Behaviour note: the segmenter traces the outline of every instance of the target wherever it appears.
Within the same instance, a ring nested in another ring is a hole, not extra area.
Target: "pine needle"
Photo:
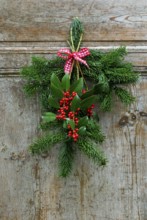
[[[60,147],[59,156],[59,176],[64,177],[70,176],[68,175],[71,173],[72,167],[74,156],[74,151],[72,145],[72,143],[70,142],[66,142]]]
[[[43,136],[35,141],[35,142],[31,144],[29,148],[32,154],[38,154],[49,151],[55,144],[65,141],[66,137],[65,134],[59,133],[55,134],[48,134],[45,136]]]
[[[107,165],[106,164],[107,160],[102,151],[97,147],[97,148],[91,145],[93,144],[89,142],[88,139],[79,139],[77,143],[79,149],[84,153],[96,163],[101,166]]]

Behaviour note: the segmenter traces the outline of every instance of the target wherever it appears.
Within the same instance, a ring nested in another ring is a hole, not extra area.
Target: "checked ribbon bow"
[[[71,73],[73,68],[74,60],[79,61],[81,63],[82,63],[88,67],[88,65],[86,61],[81,58],[83,58],[89,55],[90,55],[89,49],[87,48],[82,48],[80,51],[76,52],[72,52],[68,49],[64,48],[62,49],[60,49],[57,54],[60,57],[66,60],[64,67],[64,70],[65,74],[69,74]]]

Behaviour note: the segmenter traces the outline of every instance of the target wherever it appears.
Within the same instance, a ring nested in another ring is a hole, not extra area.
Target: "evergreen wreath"
[[[71,172],[76,150],[78,149],[84,153],[96,163],[102,166],[106,165],[107,160],[102,150],[97,146],[104,141],[105,137],[100,128],[98,114],[93,110],[96,108],[106,111],[110,111],[112,107],[113,101],[112,97],[115,95],[120,99],[120,101],[127,105],[131,104],[135,99],[123,86],[137,81],[139,77],[138,73],[134,72],[132,64],[124,61],[124,57],[126,54],[126,50],[124,46],[107,52],[103,52],[98,50],[90,50],[87,48],[81,48],[83,33],[83,27],[78,18],[74,18],[70,28],[70,38],[68,42],[70,49],[60,49],[56,58],[50,60],[39,57],[32,57],[32,65],[23,67],[20,74],[26,79],[24,87],[25,93],[30,96],[38,94],[42,107],[43,114],[40,126],[43,131],[44,135],[32,143],[29,148],[32,154],[40,154],[48,152],[55,144],[60,143],[59,154],[59,175],[66,178]],[[82,59],[86,56],[86,60]]]

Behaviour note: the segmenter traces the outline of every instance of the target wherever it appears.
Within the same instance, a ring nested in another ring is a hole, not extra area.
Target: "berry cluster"
[[[92,116],[93,112],[92,111],[95,106],[96,105],[92,104],[91,107],[90,106],[87,110],[87,116],[90,117]]]
[[[71,96],[69,91],[66,92],[64,92],[64,96],[60,101],[60,109],[58,111],[58,115],[55,117],[59,120],[66,120],[66,117],[68,110],[69,112],[70,104],[73,99],[77,94],[76,92],[72,92]]]
[[[79,120],[77,116],[80,110],[80,108],[76,108],[78,109],[74,112],[75,111],[70,111],[70,108],[71,102],[73,99],[77,94],[76,92],[72,92],[71,95],[69,91],[65,92],[64,91],[64,95],[63,97],[60,101],[60,109],[58,110],[58,114],[56,115],[56,119],[61,120],[66,120],[66,118],[72,119],[75,123],[76,127],[74,130],[71,128],[70,124],[67,125],[68,131],[69,129],[68,134],[68,136],[73,138],[74,141],[77,141],[78,137],[79,137],[78,132],[78,128],[77,128]]]
[[[75,142],[77,141],[78,137],[79,137],[78,132],[79,129],[77,128],[76,127],[73,131],[70,127],[69,129],[68,134],[69,137],[72,137]]]
[[[78,130],[79,130],[78,127],[79,120],[78,117],[80,109],[81,108],[77,108],[76,111],[70,111],[70,107],[72,99],[78,94],[75,92],[70,93],[69,91],[66,92],[64,92],[63,97],[60,101],[60,107],[56,116],[56,119],[59,120],[63,121],[67,119],[65,118],[68,118],[74,121],[75,125],[75,129],[72,129],[70,124],[67,125],[68,132],[68,136],[72,138],[73,138],[74,141],[77,141],[79,137]],[[87,109],[87,116],[90,117],[92,116],[92,110],[94,107],[94,105],[90,105],[92,106]],[[85,92],[84,90],[83,93]]]
[[[69,128],[68,135],[68,136],[73,138],[74,141],[77,141],[78,137],[79,137],[78,132],[79,129],[77,127],[73,130],[70,125],[69,123],[68,125],[68,130]],[[68,113],[68,117],[74,121],[76,126],[78,126],[79,119],[77,117],[78,113],[80,110],[80,108],[77,108],[76,112],[69,111],[71,112]]]

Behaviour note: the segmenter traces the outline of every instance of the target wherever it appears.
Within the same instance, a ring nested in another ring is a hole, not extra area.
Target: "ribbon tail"
[[[89,68],[89,67],[86,61],[80,58],[81,57],[76,57],[75,59],[81,63],[82,63]]]
[[[64,69],[65,74],[70,74],[72,72],[73,66],[73,58],[71,58],[67,60],[65,64]]]

